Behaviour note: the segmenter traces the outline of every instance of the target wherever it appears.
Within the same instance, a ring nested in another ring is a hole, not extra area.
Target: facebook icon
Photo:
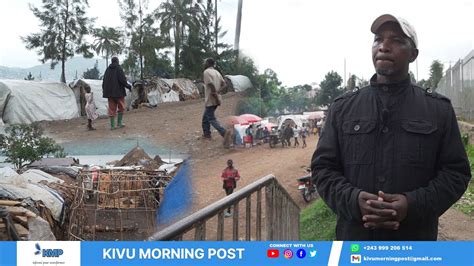
[[[306,251],[303,249],[298,249],[296,253],[297,257],[301,259],[305,257],[306,255]]]

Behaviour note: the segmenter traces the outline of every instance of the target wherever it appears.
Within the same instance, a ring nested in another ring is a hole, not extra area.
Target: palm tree
[[[161,4],[154,15],[161,20],[160,28],[163,33],[169,33],[173,32],[174,37],[175,55],[174,66],[176,77],[179,73],[179,68],[180,60],[179,55],[183,40],[185,36],[186,29],[197,27],[199,26],[198,16],[202,11],[201,7],[193,0],[168,0]]]
[[[106,63],[106,68],[108,65],[108,60],[110,56],[115,54],[119,54],[123,51],[122,45],[120,40],[122,36],[122,32],[121,31],[111,27],[106,27],[102,26],[102,28],[96,29],[94,30],[93,34],[95,38],[93,45],[94,50],[99,54],[105,55]]]

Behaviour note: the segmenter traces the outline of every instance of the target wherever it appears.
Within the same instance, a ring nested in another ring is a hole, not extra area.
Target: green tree
[[[201,3],[198,15],[198,24],[195,24],[188,26],[188,32],[184,39],[180,56],[180,73],[185,76],[194,78],[198,78],[202,76],[202,64],[205,59],[209,57],[215,58],[218,64],[217,68],[225,74],[230,74],[222,65],[230,63],[234,69],[235,67],[236,52],[229,53],[230,46],[227,44],[218,42],[216,38],[222,38],[227,33],[226,31],[222,32],[222,28],[219,26],[220,18],[215,19],[215,9],[212,0],[208,0],[203,3]],[[221,55],[217,52],[221,50]],[[228,62],[223,62],[225,59]],[[216,22],[218,26],[215,27]],[[227,60],[232,59],[232,61]]]
[[[442,63],[438,60],[434,60],[431,65],[430,68],[430,75],[429,80],[431,88],[436,89],[438,85],[438,84],[441,79],[443,75],[443,69],[444,67]]]
[[[238,114],[243,114],[248,113],[255,114],[261,116],[265,116],[265,105],[261,98],[255,97],[249,97],[239,103],[237,108]]]
[[[318,105],[330,105],[334,100],[337,97],[343,93],[343,91],[340,87],[342,80],[341,76],[336,72],[335,71],[331,71],[326,74],[325,78],[320,84],[320,88],[321,88],[317,96],[317,100],[316,101]]]
[[[102,55],[106,60],[106,68],[109,64],[108,61],[110,56],[119,54],[122,52],[123,48],[121,41],[122,35],[121,31],[111,27],[106,27],[102,26],[102,27],[93,30],[93,35],[95,39],[93,43],[93,47],[97,54]]]
[[[40,159],[45,155],[57,153],[64,155],[64,149],[60,146],[52,139],[47,137],[43,137],[43,132],[41,128],[37,123],[30,124],[32,125],[20,124],[13,125],[6,128],[6,134],[0,134],[0,148],[7,158],[7,162],[13,163],[16,168],[19,169],[30,163]]]
[[[148,75],[155,75],[166,76],[168,75],[171,63],[166,52],[161,54],[160,50],[171,46],[170,37],[160,33],[158,28],[155,26],[156,16],[155,11],[148,11],[148,0],[119,0],[121,11],[121,17],[125,24],[125,32],[128,38],[128,45],[126,50],[127,56],[123,63],[123,68],[135,78],[138,74],[141,79]]]
[[[180,55],[184,39],[189,28],[199,28],[199,15],[202,11],[200,5],[191,0],[167,0],[166,2],[162,3],[156,11],[155,15],[161,22],[160,27],[162,33],[173,34],[174,48],[174,60],[175,76],[177,77],[180,72]]]
[[[119,4],[121,11],[121,19],[125,22],[126,28],[125,32],[130,41],[128,48],[128,53],[123,65],[126,70],[128,70],[134,77],[137,71],[143,80],[143,57],[142,53],[143,37],[143,21],[147,9],[148,1],[146,0],[119,0]],[[138,64],[138,72],[137,70],[137,62]]]
[[[90,52],[90,45],[84,40],[84,36],[89,34],[90,30],[90,26],[94,19],[86,17],[85,10],[88,5],[88,0],[43,0],[42,10],[30,4],[30,9],[33,13],[40,21],[41,31],[21,38],[26,45],[26,49],[36,49],[38,55],[43,57],[39,60],[43,63],[50,61],[52,70],[60,61],[62,69],[60,81],[65,83],[65,61],[76,54],[81,54],[88,59],[94,55]]]
[[[142,33],[143,35],[140,49],[143,57],[143,71],[144,75],[158,75],[164,77],[169,76],[169,73],[172,73],[171,60],[170,60],[167,52],[161,53],[162,50],[171,46],[171,40],[165,36],[159,34],[159,29],[153,26],[154,20],[152,15],[148,15],[143,21]]]
[[[35,79],[31,72],[29,72],[29,74],[23,79],[26,80],[30,80],[31,81]]]
[[[88,79],[99,80],[100,78],[100,72],[98,68],[98,62],[96,59],[96,63],[95,63],[93,68],[92,69],[88,69],[83,73],[83,77],[84,79]]]

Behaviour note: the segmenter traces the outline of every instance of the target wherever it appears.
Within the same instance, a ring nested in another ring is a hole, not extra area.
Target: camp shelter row
[[[84,79],[73,81],[68,85],[59,82],[15,80],[3,79],[0,83],[0,123],[7,124],[28,124],[37,121],[49,120],[47,121],[73,119],[85,114],[85,105],[84,88],[87,83],[91,87],[99,115],[107,115],[107,99],[102,97],[102,81]],[[165,102],[174,102],[200,98],[203,94],[203,85],[184,78],[174,79],[162,79],[157,77],[143,82],[135,82],[131,92],[127,92],[126,100],[127,110],[144,106],[153,107]],[[226,76],[230,91],[243,91],[253,86],[246,76]]]

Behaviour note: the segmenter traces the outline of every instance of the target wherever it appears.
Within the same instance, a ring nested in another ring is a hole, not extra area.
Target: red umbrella
[[[244,125],[248,125],[249,123],[248,121],[243,118],[242,118],[238,116],[228,116],[225,120],[227,125],[228,124],[233,125],[237,124]]]
[[[238,117],[240,117],[247,121],[248,123],[252,123],[261,121],[262,119],[262,118],[256,115],[252,114],[243,114]]]

